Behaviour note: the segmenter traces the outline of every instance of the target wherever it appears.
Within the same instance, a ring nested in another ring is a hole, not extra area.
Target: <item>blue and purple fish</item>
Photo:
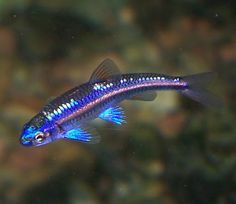
[[[124,100],[136,100],[151,101],[155,99],[157,91],[168,90],[175,90],[199,102],[208,106],[214,106],[219,105],[218,99],[206,90],[206,86],[212,78],[213,73],[202,73],[190,76],[178,77],[169,76],[153,73],[143,73],[121,74],[118,68],[112,60],[106,59],[101,63],[93,73],[89,81],[68,91],[51,101],[35,116],[24,126],[20,139],[21,144],[27,146],[39,146],[61,139],[67,139],[74,140],[86,143],[97,143],[100,139],[99,135],[93,130],[89,124],[92,120],[99,118],[115,124],[122,125],[125,121],[125,115],[123,110],[118,104]]]

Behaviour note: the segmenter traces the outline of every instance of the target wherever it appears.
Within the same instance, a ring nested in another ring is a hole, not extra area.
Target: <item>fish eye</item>
[[[39,143],[43,141],[44,139],[44,135],[41,131],[40,133],[37,133],[35,137],[35,140]]]

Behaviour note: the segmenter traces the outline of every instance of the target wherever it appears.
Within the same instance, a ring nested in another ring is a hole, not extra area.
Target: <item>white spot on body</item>
[[[58,108],[57,111],[60,115],[62,112],[60,108]]]
[[[95,90],[101,90],[105,88],[106,88],[106,84],[105,86],[102,84],[95,84],[94,87]]]
[[[59,113],[55,110],[54,109],[54,114],[57,115]]]
[[[62,104],[63,108],[66,109],[67,109],[67,106],[64,104]]]
[[[97,90],[98,88],[98,84],[94,84],[93,89]]]
[[[50,120],[52,120],[52,117],[49,115],[46,117]]]
[[[71,108],[71,107],[70,103],[66,103],[67,107],[70,108]]]
[[[70,102],[71,107],[73,107],[75,105],[74,102]]]

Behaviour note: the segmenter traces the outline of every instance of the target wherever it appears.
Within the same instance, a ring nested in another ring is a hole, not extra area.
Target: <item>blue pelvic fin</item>
[[[122,108],[118,106],[114,107],[109,108],[100,114],[99,117],[100,118],[109,122],[110,122],[120,125],[124,123],[125,123],[125,117],[124,112]]]
[[[157,93],[154,91],[146,91],[146,92],[136,95],[128,99],[130,100],[134,100],[147,101],[151,101],[155,100],[156,96],[157,98]]]
[[[84,128],[79,127],[79,128],[72,129],[68,131],[64,134],[64,138],[67,139],[79,141],[81,142],[95,144],[100,142],[100,136],[95,133],[96,132],[92,133],[90,128],[89,130],[88,130]]]
[[[95,82],[101,80],[105,80],[109,78],[114,75],[121,75],[121,73],[119,69],[115,63],[110,59],[105,59],[95,70],[92,74],[89,81],[91,82]]]

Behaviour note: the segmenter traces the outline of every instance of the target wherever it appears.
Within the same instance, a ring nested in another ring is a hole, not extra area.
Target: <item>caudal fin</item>
[[[191,98],[196,101],[197,101],[206,106],[210,107],[214,107],[219,108],[223,106],[223,104],[221,100],[216,96],[207,90],[207,87],[211,81],[215,78],[216,74],[212,72],[207,72],[209,73],[202,73],[188,76],[182,77],[183,80],[188,83],[189,87],[190,88],[183,91],[182,92],[183,94]]]

